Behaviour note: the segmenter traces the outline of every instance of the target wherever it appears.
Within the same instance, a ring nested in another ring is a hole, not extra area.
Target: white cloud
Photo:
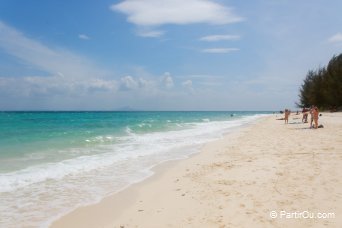
[[[150,84],[150,82],[149,81],[145,79],[140,77],[138,80],[139,85],[141,88],[145,88],[149,86]]]
[[[98,68],[89,60],[81,56],[64,49],[48,47],[40,42],[25,36],[25,35],[13,28],[0,21],[0,49],[2,49],[11,55],[29,64],[34,68],[48,72],[52,75],[56,75],[57,73],[61,73],[67,77],[80,78],[99,76],[107,74],[104,70]]]
[[[176,24],[181,25],[197,23],[220,24],[225,24],[238,22],[243,19],[234,13],[232,9],[210,0],[143,0],[145,1],[137,0],[125,0],[120,3],[111,6],[110,9],[114,11],[118,11],[127,15],[127,19],[129,22],[139,26],[160,26],[166,24]]]
[[[209,36],[205,36],[200,38],[201,41],[205,41],[212,42],[226,40],[236,40],[240,39],[240,36],[236,35],[211,35]]]
[[[238,48],[211,48],[207,49],[203,49],[202,52],[207,53],[221,54],[228,53],[236,51],[240,51],[239,50]]]
[[[192,75],[186,75],[186,77],[188,77],[198,79],[205,79],[220,78],[224,78],[224,76],[220,75],[211,75],[199,74],[196,74]]]
[[[89,80],[85,82],[86,87],[88,91],[101,91],[116,92],[118,87],[117,84],[116,80],[105,80],[97,78],[95,79]]]
[[[60,75],[46,77],[38,76],[19,77],[17,78],[0,77],[0,87],[2,91],[12,95],[30,96],[39,95],[43,95],[48,97],[60,94],[65,95],[83,95],[88,93],[99,92],[117,92],[117,82],[114,80],[106,80],[95,78],[94,79],[78,80],[67,78],[61,75]]]
[[[139,85],[137,81],[131,76],[125,76],[121,78],[121,87],[119,87],[123,90],[133,90],[137,89]]]
[[[327,40],[332,43],[337,43],[342,42],[342,33],[338,33],[334,35]]]
[[[84,34],[80,34],[77,36],[81,39],[85,40],[89,40],[90,38],[90,37]]]
[[[191,88],[193,83],[192,84],[192,80],[187,80],[182,82],[182,86],[187,88]]]
[[[185,81],[182,82],[183,89],[184,87],[187,91],[188,92],[191,94],[194,94],[195,92],[194,87],[193,89],[193,84],[192,80],[187,80]]]
[[[148,31],[142,30],[138,30],[137,33],[137,35],[142,37],[146,37],[155,38],[160,37],[166,32],[159,30],[146,30]]]
[[[128,75],[129,76],[125,76],[120,79],[120,90],[125,91],[132,90],[137,90],[142,89],[142,90],[146,89],[149,93],[150,92],[155,89],[156,89],[157,85],[156,81],[151,80],[147,80],[143,78],[140,77],[136,79],[136,78],[133,77]]]
[[[46,76],[24,76],[12,78],[8,77],[0,77],[0,91],[12,96],[30,97],[38,95],[42,98],[48,99],[53,96],[57,95],[61,95],[67,98],[70,94],[75,97],[96,92],[114,93],[118,89],[118,84],[115,80],[105,79],[110,74],[99,68],[89,60],[81,56],[64,49],[48,47],[40,42],[26,36],[17,30],[0,21],[0,48],[9,54],[28,64],[31,68],[44,71],[49,74]]]
[[[169,72],[165,72],[163,77],[162,78],[162,82],[165,87],[169,89],[173,87],[174,86],[174,82],[172,77],[170,73]]]

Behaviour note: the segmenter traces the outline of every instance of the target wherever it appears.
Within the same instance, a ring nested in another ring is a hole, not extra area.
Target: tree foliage
[[[338,110],[342,110],[342,54],[337,56],[333,56],[326,67],[321,67],[316,70],[309,70],[300,89],[299,99],[298,107],[308,107],[312,105],[316,105],[321,109],[330,110],[334,109]]]

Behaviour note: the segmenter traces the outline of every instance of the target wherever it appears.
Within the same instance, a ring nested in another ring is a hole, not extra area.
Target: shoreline
[[[178,163],[196,156],[202,153],[203,148],[210,144],[223,139],[227,137],[236,137],[241,134],[243,130],[248,128],[252,125],[255,125],[255,121],[258,122],[262,121],[262,119],[273,114],[262,114],[262,115],[239,126],[235,126],[227,132],[223,134],[222,139],[214,139],[211,141],[204,143],[197,150],[190,149],[194,151],[184,155],[180,157],[171,159],[165,160],[153,165],[145,170],[151,173],[140,180],[131,183],[119,190],[108,195],[101,199],[97,202],[86,205],[83,205],[71,210],[68,212],[60,216],[57,216],[46,223],[50,227],[92,227],[99,225],[96,223],[89,226],[89,222],[79,224],[75,221],[74,216],[79,217],[78,222],[83,220],[84,213],[88,214],[90,212],[89,216],[91,216],[92,212],[90,208],[100,206],[102,211],[102,206],[107,207],[111,207],[104,210],[109,211],[114,211],[119,214],[121,209],[117,209],[116,206],[112,207],[112,206],[122,202],[121,197],[125,198],[125,204],[131,201],[130,199],[133,195],[137,194],[139,188],[150,182],[160,178],[166,171],[167,173],[168,168],[173,167],[178,164]],[[113,220],[108,218],[108,216],[104,216],[101,221]],[[70,216],[72,217],[72,221],[68,221]],[[63,224],[59,225],[60,221]]]
[[[70,213],[53,222],[51,227],[128,227],[135,226],[142,227],[189,226],[193,227],[222,226],[275,225],[287,224],[282,220],[270,219],[268,214],[272,208],[280,211],[280,206],[284,207],[295,204],[290,202],[292,198],[297,198],[291,194],[283,198],[280,185],[290,192],[282,182],[289,182],[288,178],[293,176],[277,170],[285,164],[293,169],[293,165],[281,159],[285,156],[303,156],[306,161],[305,154],[292,152],[284,155],[268,154],[277,150],[270,151],[267,143],[260,142],[263,138],[258,135],[259,128],[265,131],[263,136],[269,136],[273,129],[267,129],[273,125],[291,138],[297,132],[289,131],[295,129],[304,131],[311,135],[317,130],[308,131],[299,128],[307,125],[301,124],[294,124],[284,125],[282,121],[277,121],[274,115],[261,119],[225,136],[221,139],[205,144],[199,153],[192,154],[188,158],[164,162],[152,168],[153,175],[147,178],[105,198],[96,204],[78,208]],[[321,121],[329,121],[337,115],[339,121],[335,130],[342,129],[341,113],[335,114],[325,113]],[[270,194],[277,203],[271,204],[264,200],[265,196],[255,193],[264,190]],[[289,220],[289,225],[299,226],[306,225],[308,221],[303,220],[297,221]],[[336,190],[338,198],[336,204],[341,203],[342,190],[340,185]],[[341,153],[337,153],[333,147],[337,158],[333,160],[337,165],[341,165]],[[334,221],[341,225],[341,217],[333,220],[324,220],[323,222],[334,225]],[[269,205],[268,211],[260,213],[254,210],[264,206]],[[328,129],[319,129],[324,133],[334,126],[329,124]],[[308,153],[307,145],[302,145],[304,152]],[[337,148],[341,148],[341,142],[337,141]],[[307,208],[297,206],[297,210],[303,210]],[[321,156],[321,154],[314,152],[312,156]],[[341,207],[336,207],[336,213],[341,211]],[[252,139],[245,143],[245,138]],[[239,216],[234,211],[242,212]],[[261,147],[254,148],[261,143]],[[279,180],[286,177],[285,181]],[[325,120],[325,114],[329,120]],[[242,149],[248,149],[248,153]],[[318,185],[316,189],[321,190]],[[253,218],[252,220],[245,217]],[[313,203],[309,201],[305,203]]]

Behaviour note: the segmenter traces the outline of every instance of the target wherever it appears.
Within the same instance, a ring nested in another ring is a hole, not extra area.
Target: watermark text
[[[333,212],[313,212],[308,210],[300,211],[293,211],[291,212],[283,210],[278,211],[274,210],[272,211],[270,211],[269,216],[273,219],[331,219],[335,218],[335,213]]]

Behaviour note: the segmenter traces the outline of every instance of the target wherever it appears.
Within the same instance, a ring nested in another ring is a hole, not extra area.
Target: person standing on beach
[[[315,127],[316,130],[318,128],[318,124],[319,112],[318,108],[315,106],[313,109],[313,119]]]
[[[310,109],[310,128],[314,127],[313,126],[313,122],[314,118],[313,120],[314,105],[312,105]]]
[[[302,121],[303,123],[307,123],[308,111],[305,107],[304,107],[302,111],[303,116]]]
[[[284,121],[285,119],[285,124],[288,124],[288,119],[290,114],[290,110],[287,109],[286,108],[284,113],[285,115]]]

